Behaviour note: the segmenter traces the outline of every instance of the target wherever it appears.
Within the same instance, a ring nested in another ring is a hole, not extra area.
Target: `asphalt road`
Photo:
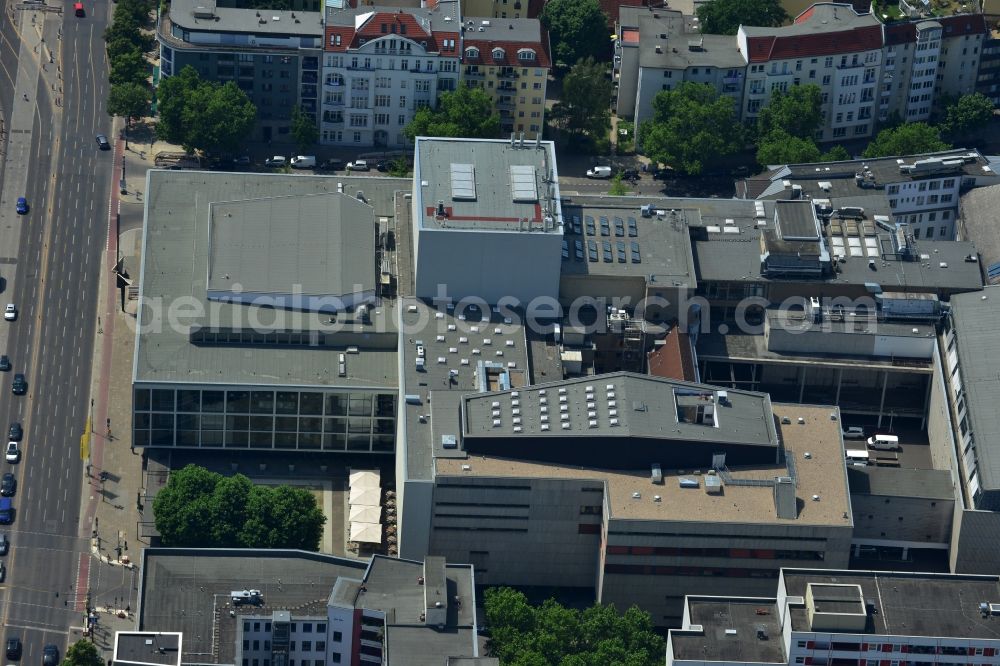
[[[98,132],[110,135],[111,121],[103,109],[108,84],[102,35],[110,12],[107,0],[88,0],[86,18],[49,13],[46,25],[53,31],[62,20],[62,40],[56,39],[63,64],[63,94],[40,78],[34,91],[15,90],[19,53],[18,35],[6,11],[0,18],[0,103],[6,119],[27,93],[35,106],[25,194],[33,208],[23,219],[18,248],[0,247],[0,255],[14,258],[5,274],[15,271],[11,287],[1,297],[20,306],[19,320],[9,324],[6,350],[17,372],[25,372],[30,387],[27,396],[13,396],[10,391],[11,375],[0,376],[0,428],[14,420],[25,424],[22,461],[16,465],[2,463],[2,469],[18,475],[15,523],[7,529],[13,548],[6,558],[7,580],[0,588],[4,639],[17,634],[24,643],[23,663],[40,663],[43,644],[56,643],[64,654],[68,627],[82,625],[83,613],[76,610],[87,590],[75,590],[81,553],[89,553],[89,540],[78,537],[83,471],[78,444],[88,415],[98,284],[107,229],[109,195],[112,177],[112,152],[99,152],[93,136]]]

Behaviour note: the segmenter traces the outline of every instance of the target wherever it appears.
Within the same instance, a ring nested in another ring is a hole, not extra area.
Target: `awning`
[[[380,489],[374,488],[358,488],[352,487],[350,491],[349,500],[349,506],[355,506],[359,505],[366,506],[379,507],[381,503],[381,493]]]
[[[355,542],[359,542],[381,544],[382,540],[382,526],[377,523],[352,522],[350,525],[350,541]]]
[[[356,506],[351,506],[349,516],[349,521],[353,523],[355,522],[364,523],[379,523],[381,518],[381,508],[377,506],[371,506],[360,505]]]
[[[349,486],[352,490],[356,487],[361,488],[380,488],[380,473],[373,471],[358,471],[350,473],[349,480]]]

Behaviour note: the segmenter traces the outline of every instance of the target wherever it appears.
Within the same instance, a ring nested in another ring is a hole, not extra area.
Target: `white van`
[[[867,443],[870,448],[877,450],[899,450],[899,441],[897,436],[881,434],[877,434],[867,439]]]
[[[304,169],[305,168],[314,168],[316,165],[316,156],[306,156],[300,155],[292,158],[291,161],[291,166],[294,168]]]
[[[869,453],[864,450],[845,450],[845,457],[848,464],[858,466],[867,466],[870,458]]]
[[[610,166],[596,166],[586,171],[587,178],[607,179],[612,177],[612,170]]]

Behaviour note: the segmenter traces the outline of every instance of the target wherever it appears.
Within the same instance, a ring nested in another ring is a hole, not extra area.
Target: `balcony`
[[[335,88],[341,88],[345,87],[344,81],[340,80],[333,80],[327,79],[324,84],[325,86]]]
[[[512,68],[505,68],[507,69],[502,69],[497,72],[497,76],[501,78],[517,78],[518,74],[516,70]]]
[[[501,110],[511,111],[515,109],[516,105],[514,101],[509,101],[497,100],[496,107]]]
[[[480,79],[485,76],[485,72],[481,71],[474,71],[466,70],[463,75],[467,78],[475,78]]]

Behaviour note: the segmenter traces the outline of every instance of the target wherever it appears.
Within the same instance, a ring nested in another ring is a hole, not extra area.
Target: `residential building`
[[[382,302],[382,248],[374,242],[394,215],[394,192],[408,181],[377,178],[338,178],[339,188],[356,195],[338,194],[331,178],[177,171],[149,171],[145,192],[150,205],[147,211],[133,381],[133,443],[141,447],[323,451],[362,451],[393,455],[397,388],[396,335],[391,305]]]
[[[275,550],[183,550],[146,548],[143,555],[138,621],[139,631],[174,640],[173,662],[152,661],[148,666],[174,666],[179,663],[255,666],[333,666],[339,664],[444,666],[451,657],[464,657],[484,666],[496,663],[492,660],[479,661],[474,571],[470,565],[448,564],[441,557],[412,561],[375,555],[367,561],[301,551]],[[136,641],[130,637],[128,644],[118,641],[119,654]],[[149,662],[128,660],[124,664]],[[229,612],[217,612],[222,605]],[[184,613],[175,612],[183,604]]]
[[[515,19],[524,18],[538,18],[544,6],[545,0],[462,0],[461,8],[463,17],[484,18],[511,18]]]
[[[382,8],[366,5],[356,8],[328,8],[326,17],[320,122],[320,141],[332,145],[368,147],[404,147],[408,142],[402,131],[419,108],[436,107],[439,93],[456,89],[459,77],[460,43],[460,18],[457,0],[442,0],[427,8]]]
[[[540,137],[544,127],[546,84],[551,65],[548,35],[537,19],[469,19],[465,23],[462,49],[461,78],[462,84],[483,89],[493,98],[500,115],[501,131],[504,135],[515,132],[529,139]]]
[[[992,28],[983,40],[982,47],[982,54],[976,82],[975,91],[985,95],[996,105],[1000,105],[1000,32]],[[995,21],[990,24],[995,26]]]
[[[160,69],[162,78],[175,75],[188,65],[194,67],[202,78],[220,83],[235,82],[258,108],[258,122],[253,139],[263,141],[289,139],[291,112],[297,105],[313,116],[317,113],[320,67],[323,45],[323,14],[317,11],[260,10],[216,5],[215,0],[179,0],[169,4],[169,10],[161,14],[157,29],[157,37],[160,47]]]
[[[775,598],[748,598],[736,596],[689,596],[685,601],[683,626],[668,633],[666,666],[700,666],[710,663],[722,666],[736,666],[748,663],[783,665],[854,662],[911,662],[996,663],[1000,648],[994,627],[1000,607],[994,600],[1000,596],[1000,580],[995,575],[981,576],[873,571],[837,571],[784,568],[781,572]]]
[[[988,35],[984,17],[980,14],[962,14],[926,20],[887,23],[884,28],[884,50],[883,75],[879,95],[879,121],[883,122],[894,116],[905,122],[927,121],[935,109],[935,99],[940,103],[942,97],[951,98],[976,92],[983,45]]]
[[[822,92],[823,124],[816,137],[819,141],[844,140],[871,137],[877,120],[876,93],[882,74],[882,25],[871,13],[860,14],[847,4],[818,3],[797,16],[792,25],[773,28],[741,26],[737,35],[738,48],[748,63],[744,92],[744,101],[740,116],[744,122],[754,122],[761,109],[768,104],[773,94],[798,84],[817,84]]]
[[[616,31],[614,73],[618,88],[616,112],[619,117],[634,119],[637,125],[653,116],[652,100],[661,90],[669,90],[686,81],[710,84],[722,93],[732,97],[736,109],[741,109],[747,61],[736,45],[733,37],[700,33],[696,19],[679,11],[641,7],[622,7]]]
[[[413,260],[415,267],[415,296],[427,299],[474,299],[486,306],[502,303],[524,307],[539,296],[553,299],[558,295],[563,228],[554,144],[550,141],[515,139],[509,141],[418,137],[415,148],[412,206]]]
[[[736,195],[749,198],[778,199],[799,196],[816,201],[864,196],[884,197],[888,204],[890,222],[906,225],[915,240],[955,240],[959,214],[959,200],[962,192],[999,183],[1000,177],[995,162],[970,149],[957,149],[918,155],[842,161],[838,162],[776,166],[760,175],[739,181]]]

